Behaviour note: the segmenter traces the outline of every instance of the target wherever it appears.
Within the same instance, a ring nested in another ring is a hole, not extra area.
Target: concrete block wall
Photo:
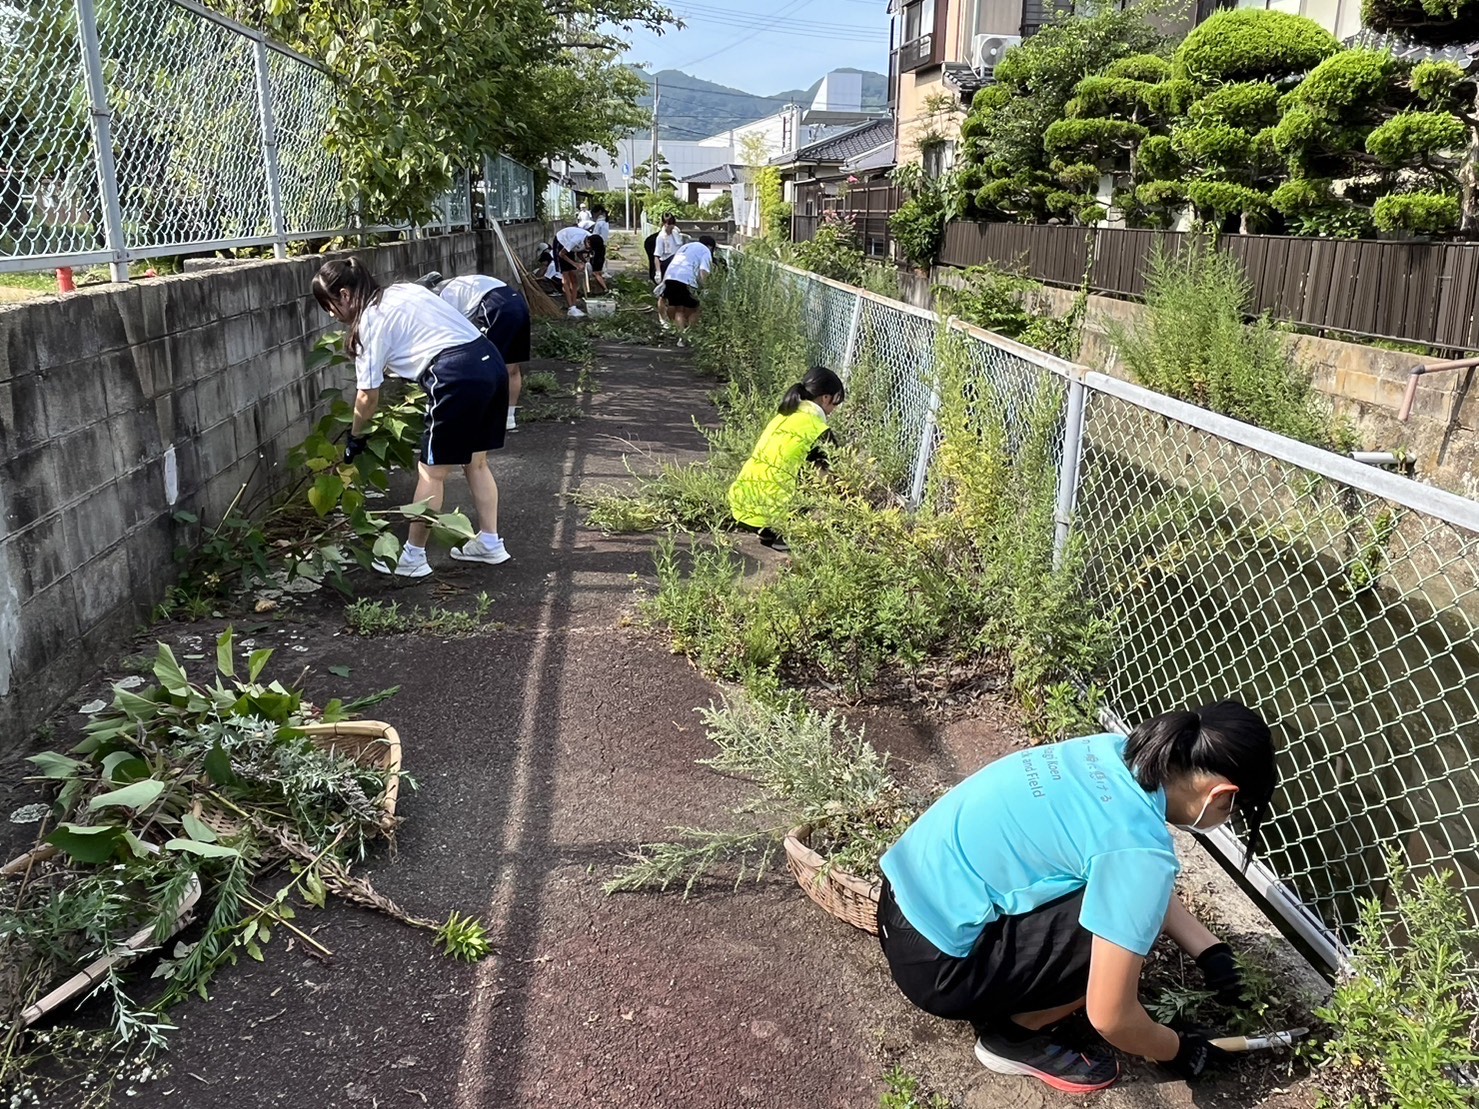
[[[1396,419],[1413,367],[1430,361],[1411,354],[1308,335],[1292,335],[1295,354],[1312,375],[1313,388],[1329,401],[1335,414],[1349,420],[1355,430],[1360,451],[1404,451],[1414,462],[1416,477],[1469,498],[1479,498],[1479,391],[1471,387],[1476,372],[1467,369],[1422,377],[1411,417],[1406,423]],[[1146,310],[1139,303],[1091,295],[1086,314],[1080,362],[1114,376],[1134,380],[1120,360],[1111,337],[1114,325],[1131,326]],[[906,301],[929,309],[932,285],[961,285],[963,271],[939,266],[928,282],[912,274],[902,274]],[[1076,291],[1045,287],[1037,296],[1040,309],[1060,316],[1070,310]]]
[[[237,264],[225,269],[95,288],[0,309],[0,729],[0,755],[21,745],[25,735],[103,663],[147,617],[177,576],[174,549],[197,539],[196,530],[173,518],[184,509],[214,527],[243,486],[252,494],[284,482],[286,453],[310,428],[322,389],[352,383],[307,372],[306,357],[314,340],[334,325],[311,298],[310,283],[321,256]],[[405,280],[437,268],[447,276],[480,271],[512,278],[493,234],[482,231],[392,244],[360,252],[382,281]],[[539,224],[506,227],[512,249],[527,261],[543,232]]]

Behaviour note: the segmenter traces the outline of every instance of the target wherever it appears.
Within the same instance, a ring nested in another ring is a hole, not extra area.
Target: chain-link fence
[[[323,145],[337,94],[324,67],[188,0],[37,0],[22,4],[0,4],[0,272],[109,263],[116,281],[126,279],[129,260],[200,250],[270,245],[282,256],[289,242],[358,231],[406,229],[359,227],[341,192],[342,167]],[[471,226],[471,184],[465,173],[439,204],[432,229],[449,230]]]
[[[1103,690],[1108,714],[1121,725],[1161,712],[1236,695],[1278,722],[1282,780],[1262,857],[1247,873],[1255,892],[1333,964],[1357,921],[1360,900],[1392,897],[1389,857],[1394,851],[1414,873],[1452,869],[1479,918],[1479,504],[1068,363],[953,320],[947,326],[965,340],[967,400],[993,406],[1010,438],[1052,397],[1058,448],[1057,550],[1082,550],[1088,593],[1116,630],[1113,658],[1104,673],[1079,675]],[[929,313],[796,270],[787,272],[804,299],[806,332],[817,357],[848,377],[866,367],[888,383],[888,413],[908,453],[911,501],[919,503],[938,442],[935,387],[941,320]],[[1209,842],[1224,858],[1241,863],[1242,845],[1234,832],[1218,831]]]

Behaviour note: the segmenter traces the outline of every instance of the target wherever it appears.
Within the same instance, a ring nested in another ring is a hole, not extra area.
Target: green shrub
[[[1194,181],[1187,185],[1188,199],[1205,217],[1209,217],[1219,223],[1233,217],[1243,217],[1251,224],[1258,224],[1266,217],[1270,207],[1267,195],[1247,186],[1221,181]]]
[[[1126,366],[1146,387],[1293,438],[1324,446],[1332,441],[1330,416],[1311,388],[1309,374],[1298,365],[1288,341],[1265,316],[1250,326],[1245,324],[1252,290],[1239,260],[1210,246],[1189,247],[1175,257],[1158,250],[1152,257],[1147,284],[1146,311],[1135,325],[1112,329],[1112,337]]]
[[[1268,199],[1274,208],[1285,215],[1293,215],[1303,211],[1330,206],[1336,202],[1332,187],[1333,183],[1327,179],[1296,178],[1287,181],[1274,190]]]
[[[1463,149],[1468,140],[1468,126],[1456,116],[1445,112],[1410,111],[1398,114],[1372,130],[1366,139],[1366,150],[1388,167],[1404,168],[1423,164],[1430,156]]]
[[[915,266],[925,268],[932,264],[938,253],[943,239],[946,214],[941,200],[936,194],[915,195],[903,202],[897,211],[890,217],[889,225],[895,241],[906,258]]]
[[[1175,181],[1152,181],[1137,187],[1134,194],[1136,201],[1148,207],[1157,207],[1185,203],[1187,198],[1185,185]]]
[[[1134,170],[1137,179],[1162,180],[1173,180],[1181,175],[1181,165],[1170,136],[1157,135],[1146,138],[1137,149]]]
[[[1060,164],[1053,167],[1059,180],[1065,187],[1080,192],[1087,192],[1098,186],[1102,174],[1098,166],[1088,163]]]
[[[1375,224],[1382,231],[1440,235],[1452,233],[1458,229],[1461,219],[1461,210],[1458,198],[1451,195],[1427,192],[1418,192],[1381,197],[1375,202],[1372,213]]]
[[[797,265],[823,276],[856,285],[862,278],[864,257],[857,243],[856,232],[849,218],[835,212],[827,212],[823,216],[812,240],[794,245],[794,258]]]
[[[1043,136],[1043,147],[1051,154],[1060,158],[1087,161],[1114,158],[1147,136],[1149,130],[1143,125],[1121,120],[1093,118],[1059,120],[1048,127]]]
[[[1145,103],[1146,92],[1152,86],[1146,82],[1127,78],[1100,75],[1087,77],[1076,86],[1074,97],[1065,107],[1065,116],[1069,118],[1087,118],[1117,114],[1131,114]]]
[[[1200,125],[1177,127],[1170,136],[1175,151],[1186,165],[1205,170],[1243,170],[1253,158],[1253,138],[1247,131],[1222,123],[1208,123]]]
[[[1194,82],[1184,79],[1173,78],[1150,86],[1144,93],[1146,106],[1157,115],[1165,119],[1170,119],[1183,114],[1188,111],[1197,94],[1197,87]]]
[[[1338,39],[1311,19],[1277,10],[1241,9],[1217,12],[1189,33],[1177,50],[1174,60],[1175,75],[1206,85],[1263,78],[1276,78],[1309,70],[1341,49]]]
[[[994,265],[968,267],[962,275],[965,287],[936,286],[935,291],[941,310],[976,326],[1010,337],[1018,337],[1027,327],[1033,318],[1023,303],[1027,296],[1042,289],[1041,284],[1021,275],[1008,272]]]
[[[1154,54],[1140,54],[1116,60],[1102,71],[1105,77],[1124,78],[1143,83],[1157,83],[1170,79],[1172,75],[1172,66],[1170,60]]]
[[[1329,1006],[1318,1013],[1334,1033],[1323,1046],[1315,1083],[1335,1104],[1358,1104],[1388,1109],[1468,1109],[1474,1105],[1473,1089],[1460,1075],[1479,1061],[1479,967],[1474,954],[1476,939],[1463,898],[1455,889],[1451,872],[1412,877],[1393,857],[1391,864],[1392,915],[1385,914],[1380,899],[1366,901],[1352,952],[1350,974],[1338,983]]]
[[[1455,97],[1466,78],[1465,69],[1454,62],[1429,60],[1420,63],[1414,67],[1410,76],[1411,88],[1426,102],[1436,105],[1449,104]]]
[[[1323,61],[1307,75],[1290,95],[1290,101],[1326,118],[1344,118],[1352,114],[1365,115],[1379,108],[1390,99],[1394,83],[1405,67],[1389,51],[1372,49],[1344,50]]]
[[[1266,82],[1242,82],[1225,85],[1200,98],[1190,106],[1190,119],[1195,124],[1219,124],[1246,130],[1253,130],[1275,122],[1279,115],[1279,92],[1273,85]]]

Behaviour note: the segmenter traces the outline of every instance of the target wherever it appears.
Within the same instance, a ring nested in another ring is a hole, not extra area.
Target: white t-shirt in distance
[[[464,316],[445,300],[422,286],[410,283],[397,283],[383,288],[379,302],[367,307],[361,317],[359,329],[360,351],[356,358],[357,388],[364,390],[379,389],[387,373],[414,381],[442,351],[480,339],[480,333]]]
[[[684,242],[682,233],[676,229],[670,234],[660,230],[654,248],[654,255],[659,259],[669,258],[676,254]]]
[[[440,291],[439,296],[454,307],[464,316],[471,316],[486,295],[495,289],[505,287],[505,283],[498,279],[490,276],[475,274],[455,277],[448,281]]]
[[[672,258],[665,273],[666,280],[680,282],[695,288],[699,287],[699,274],[707,275],[711,272],[712,252],[700,242],[692,242],[683,245]]]

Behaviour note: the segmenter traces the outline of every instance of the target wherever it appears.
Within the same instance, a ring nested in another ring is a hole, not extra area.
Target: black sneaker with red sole
[[[1089,1093],[1107,1088],[1116,1082],[1120,1074],[1119,1065],[1112,1055],[1095,1051],[1079,1051],[1042,1034],[1033,1035],[1021,1040],[1012,1040],[995,1033],[984,1033],[975,1045],[975,1055],[983,1066],[997,1073],[1035,1078],[1060,1091],[1068,1093]]]

